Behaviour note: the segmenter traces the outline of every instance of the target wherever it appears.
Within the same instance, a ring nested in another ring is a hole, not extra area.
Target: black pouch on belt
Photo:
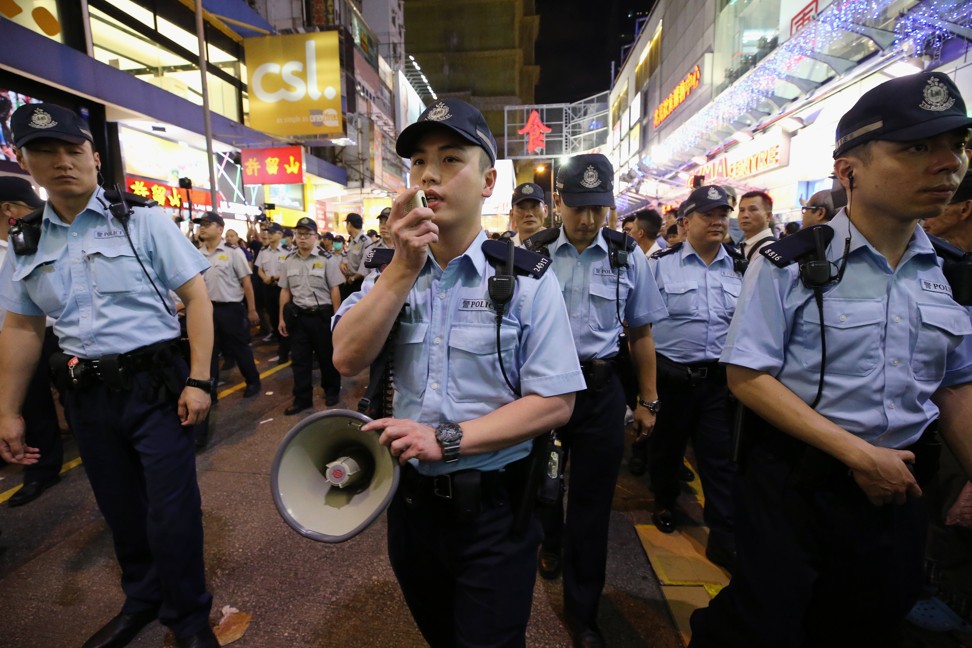
[[[477,470],[455,472],[451,475],[452,485],[452,502],[455,519],[460,522],[468,522],[475,518],[481,510],[482,496],[482,473]]]
[[[554,505],[558,500],[561,492],[564,466],[565,452],[561,442],[552,431],[543,445],[543,453],[541,459],[543,463],[543,472],[537,490],[537,501],[544,505]]]
[[[102,357],[99,361],[99,369],[102,380],[107,387],[113,391],[123,391],[129,389],[132,384],[132,378],[131,373],[126,365],[124,357],[119,354],[112,354]]]

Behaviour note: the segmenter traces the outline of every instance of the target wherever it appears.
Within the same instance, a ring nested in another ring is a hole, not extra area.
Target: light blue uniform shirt
[[[562,227],[559,238],[548,246],[552,263],[551,269],[557,276],[569,314],[571,331],[581,361],[612,357],[618,353],[618,339],[622,329],[617,311],[630,327],[637,327],[656,322],[667,315],[665,306],[645,257],[637,248],[628,254],[628,266],[619,273],[610,266],[608,245],[601,232],[581,255],[568,240]],[[620,310],[617,302],[620,297]]]
[[[465,252],[441,269],[430,254],[407,298],[407,307],[399,325],[394,362],[395,389],[394,416],[435,427],[444,422],[461,422],[479,418],[517,399],[506,383],[501,372],[497,352],[495,315],[488,297],[488,278],[496,274],[481,249],[486,233],[481,232]],[[517,276],[515,293],[504,316],[501,331],[501,345],[507,376],[523,395],[534,394],[545,397],[572,393],[586,389],[567,322],[567,313],[554,277],[549,272],[539,279]],[[532,443],[528,441],[495,452],[462,457],[455,464],[415,462],[422,474],[433,475],[473,468],[486,471],[498,469],[529,454]],[[362,288],[343,302],[334,319],[335,323],[374,287],[374,275],[365,281]]]
[[[648,261],[657,285],[670,315],[654,324],[653,335],[657,352],[676,362],[687,364],[716,361],[721,354],[742,284],[742,274],[733,270],[733,259],[720,244],[715,260],[707,266],[689,242],[685,241],[679,250]]]
[[[110,215],[100,187],[70,225],[62,221],[48,202],[42,220],[42,232],[37,253],[21,256],[9,252],[0,271],[0,305],[10,311],[29,316],[47,315],[55,319],[54,331],[64,352],[88,359],[115,353],[123,353],[151,344],[180,337],[180,330],[173,301],[168,291],[177,289],[193,277],[209,268],[209,264],[162,209],[135,207],[129,222],[129,233],[142,262],[173,314],[168,314],[133,253],[119,221]]]
[[[972,355],[967,337],[972,331],[968,311],[954,301],[931,244],[919,226],[897,268],[893,269],[851,223],[843,210],[829,223],[836,233],[827,250],[827,258],[838,264],[850,230],[851,246],[842,282],[825,290],[823,306],[827,353],[824,388],[817,411],[844,429],[880,447],[903,448],[916,441],[938,410],[929,398],[941,385],[950,386],[972,381]],[[811,403],[816,395],[820,366],[820,329],[818,309],[811,291],[801,284],[797,263],[780,269],[759,255],[749,267],[721,361],[770,373],[806,402]]]

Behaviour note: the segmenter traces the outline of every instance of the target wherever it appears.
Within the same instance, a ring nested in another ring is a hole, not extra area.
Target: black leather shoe
[[[262,386],[260,382],[258,382],[251,384],[247,385],[243,393],[243,398],[249,398],[254,396],[258,394],[261,390]]]
[[[329,407],[334,406],[338,404],[340,399],[339,394],[326,394],[325,399],[325,405]]]
[[[547,580],[552,580],[556,579],[561,575],[562,567],[560,554],[557,552],[541,550],[538,562],[538,569],[540,576]]]
[[[737,559],[736,552],[710,540],[706,546],[705,555],[709,561],[732,574],[735,570]]]
[[[22,487],[8,500],[9,506],[14,507],[24,505],[38,498],[44,491],[60,482],[60,477],[56,476],[50,479],[41,481],[31,481],[24,483]]]
[[[121,613],[112,619],[85,642],[81,648],[121,648],[129,644],[140,632],[146,626],[157,618],[157,611],[146,611],[133,614]]]
[[[603,648],[605,645],[604,639],[600,632],[593,628],[585,628],[575,634],[573,645],[576,648]]]
[[[211,628],[208,627],[188,637],[182,638],[177,638],[176,641],[178,648],[220,648],[220,645]]]
[[[294,415],[300,412],[305,410],[310,409],[311,405],[307,404],[295,403],[289,407],[284,410],[284,414],[288,416]]]
[[[659,507],[654,510],[652,514],[652,521],[661,533],[670,534],[675,531],[676,527],[673,511],[670,509]]]

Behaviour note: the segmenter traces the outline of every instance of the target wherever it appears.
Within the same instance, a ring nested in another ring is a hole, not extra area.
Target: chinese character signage
[[[699,66],[697,64],[692,70],[658,106],[654,112],[653,123],[656,128],[676,110],[688,97],[694,89],[699,87],[701,75]]]
[[[532,110],[525,126],[516,132],[519,134],[524,134],[528,136],[527,149],[528,153],[543,153],[546,147],[545,138],[545,134],[551,132],[551,128],[542,123],[539,114],[537,110]]]
[[[338,135],[343,133],[341,82],[338,31],[261,37],[245,39],[246,64],[249,74],[249,92],[250,126],[261,131],[283,136]]]
[[[203,210],[211,208],[211,194],[207,191],[194,189],[188,190],[180,188],[151,180],[126,175],[125,182],[126,191],[156,201],[161,207],[178,209],[182,207],[188,207],[189,198],[191,200],[194,214],[197,210]]]
[[[242,149],[241,154],[241,162],[244,185],[271,184],[299,184],[304,182],[303,148],[299,146],[289,146],[263,149]]]

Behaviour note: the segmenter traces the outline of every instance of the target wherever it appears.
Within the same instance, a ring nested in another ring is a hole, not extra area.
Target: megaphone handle
[[[380,352],[370,367],[369,382],[363,397],[359,402],[358,410],[374,418],[390,417],[393,413],[394,385],[394,352],[400,320],[408,306],[407,302],[398,315]]]

